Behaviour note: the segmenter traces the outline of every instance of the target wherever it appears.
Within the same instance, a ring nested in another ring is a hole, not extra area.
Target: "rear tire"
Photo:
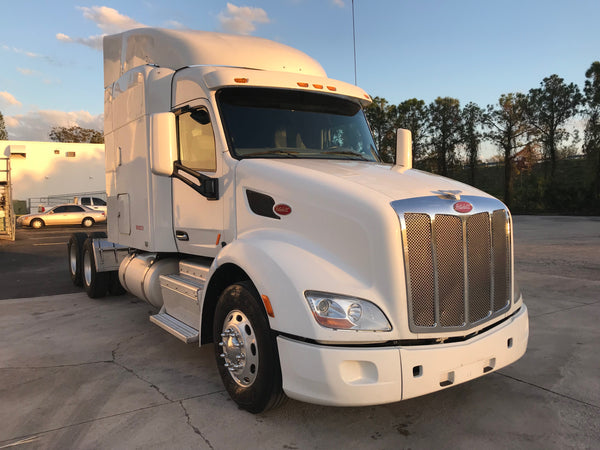
[[[225,289],[221,295],[216,306],[213,328],[213,336],[215,344],[215,355],[218,369],[225,387],[232,399],[243,409],[256,414],[278,406],[285,398],[282,388],[282,379],[277,348],[259,295],[252,283],[247,281],[234,284]]]
[[[90,218],[91,217],[87,217],[83,219],[81,224],[82,226],[83,227],[88,228],[93,226],[95,222],[94,219]]]
[[[31,222],[30,226],[35,229],[39,229],[43,228],[45,224],[44,224],[43,220],[39,219],[35,219]]]
[[[109,279],[109,272],[98,272],[95,265],[93,250],[92,239],[87,238],[83,246],[82,263],[82,275],[83,285],[89,298],[98,298],[103,297],[107,294]]]
[[[75,286],[83,286],[82,275],[82,260],[83,246],[88,236],[82,232],[72,233],[67,245],[68,267],[71,279]]]

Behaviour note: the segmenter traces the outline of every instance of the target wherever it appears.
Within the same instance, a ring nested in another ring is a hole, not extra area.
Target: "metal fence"
[[[69,203],[75,203],[76,199],[84,196],[97,197],[107,201],[107,196],[105,191],[94,191],[92,192],[82,192],[56,195],[52,195],[45,197],[34,197],[28,198],[27,207],[30,213],[40,212],[43,207],[45,209],[62,204]]]

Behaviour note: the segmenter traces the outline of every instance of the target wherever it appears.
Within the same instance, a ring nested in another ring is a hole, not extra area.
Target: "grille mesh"
[[[446,214],[404,213],[406,256],[410,297],[412,326],[433,330],[441,328],[457,329],[466,328],[505,308],[510,300],[510,236],[508,232],[508,214],[503,210],[497,210],[490,213],[484,212],[466,216],[459,216]]]
[[[474,322],[478,321],[486,317],[490,313],[491,303],[491,241],[489,213],[481,213],[472,216],[467,219],[467,253],[469,281],[468,285],[469,289],[469,321]]]
[[[411,289],[413,293],[412,299],[413,309],[413,323],[418,326],[431,327],[435,325],[435,293],[434,274],[432,270],[433,265],[433,261],[431,249],[431,226],[428,214],[406,214],[407,245],[409,249],[411,273]]]
[[[492,236],[494,260],[494,285],[495,289],[494,302],[494,312],[501,309],[510,301],[510,256],[508,236],[505,230],[507,229],[507,222],[506,213],[502,210],[496,210],[492,216]]]
[[[439,312],[439,324],[444,327],[464,325],[464,269],[462,256],[463,252],[463,237],[462,222],[459,217],[447,215],[436,215],[435,220],[435,248],[437,260]]]

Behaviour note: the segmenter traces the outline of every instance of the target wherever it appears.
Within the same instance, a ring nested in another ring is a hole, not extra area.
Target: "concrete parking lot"
[[[44,286],[46,276],[68,280],[63,247],[56,243],[54,250],[62,254],[52,263],[51,245],[32,245],[59,241],[56,234],[45,237],[20,229],[16,243],[0,243],[0,272],[12,274],[0,280],[0,448],[205,448],[210,449],[417,448],[600,448],[600,218],[520,216],[514,219],[517,275],[530,313],[530,339],[527,354],[512,366],[465,384],[405,402],[362,408],[340,408],[317,406],[290,400],[277,410],[254,416],[238,409],[223,389],[214,364],[211,347],[186,346],[148,321],[152,307],[128,295],[94,300],[61,283]],[[19,258],[27,258],[35,277],[27,278],[14,267]],[[35,263],[45,261],[44,269]],[[36,258],[37,251],[46,258]]]

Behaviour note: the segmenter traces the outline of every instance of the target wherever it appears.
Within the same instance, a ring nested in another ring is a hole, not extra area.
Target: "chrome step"
[[[149,320],[174,336],[186,343],[198,342],[199,338],[199,331],[189,326],[177,319],[163,312],[160,313],[152,316],[151,315]]]
[[[206,282],[210,268],[211,260],[207,260],[205,264],[202,264],[202,262],[193,260],[181,260],[179,263],[179,271],[180,275],[186,276],[200,281],[204,283]]]
[[[160,283],[161,289],[167,289],[181,295],[193,300],[197,305],[198,301],[198,293],[204,289],[204,282],[196,278],[183,274],[171,274],[167,275],[160,275]],[[163,298],[165,295],[164,290],[163,292]]]

